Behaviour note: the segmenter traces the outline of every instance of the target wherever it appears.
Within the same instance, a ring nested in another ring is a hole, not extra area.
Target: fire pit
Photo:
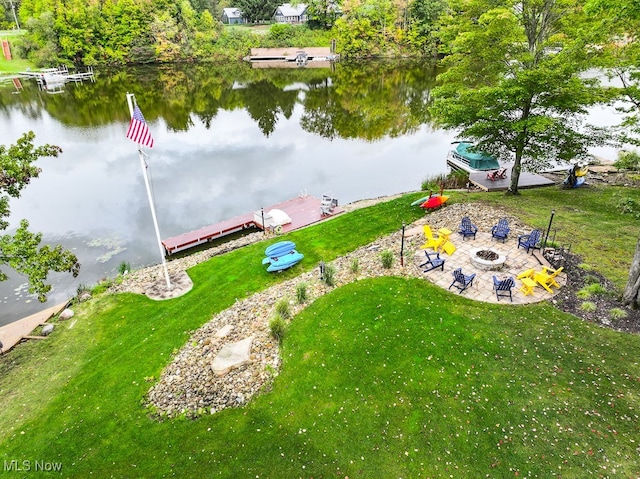
[[[470,256],[472,264],[479,269],[484,270],[493,270],[498,271],[502,269],[506,260],[506,255],[503,254],[491,248],[474,248],[470,250]]]

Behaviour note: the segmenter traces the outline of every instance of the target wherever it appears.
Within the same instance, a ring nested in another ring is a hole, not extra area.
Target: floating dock
[[[253,212],[238,216],[173,237],[163,240],[162,243],[167,255],[173,254],[249,228],[256,228],[261,230],[269,228],[268,217],[267,213],[274,209],[284,211],[292,221],[280,226],[283,233],[299,229],[345,211],[336,204],[331,206],[331,211],[327,214],[326,204],[321,199],[310,196],[300,196]]]
[[[310,47],[302,48],[293,47],[289,48],[252,48],[250,55],[244,58],[245,61],[251,62],[253,68],[295,68],[299,67],[318,68],[330,68],[338,56],[332,52],[330,47]]]
[[[90,67],[84,72],[69,73],[66,67],[44,69],[33,71],[24,71],[19,73],[20,77],[32,78],[36,79],[41,90],[47,91],[50,93],[60,93],[66,83],[71,82],[79,83],[88,80],[95,81],[93,69]]]

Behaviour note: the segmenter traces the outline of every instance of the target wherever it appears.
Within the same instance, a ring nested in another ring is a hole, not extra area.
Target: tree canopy
[[[612,2],[601,0],[588,0],[586,10],[589,20],[600,35],[600,43],[602,47],[599,52],[600,65],[614,82],[617,89],[617,95],[613,97],[619,99],[625,104],[620,104],[618,109],[623,113],[624,119],[622,125],[626,142],[640,146],[640,46],[638,42],[638,33],[640,29],[640,5],[637,1],[627,0]]]
[[[45,282],[50,271],[70,272],[77,277],[80,266],[75,255],[59,246],[41,245],[42,235],[30,232],[28,221],[22,220],[14,235],[7,234],[0,236],[0,266],[9,266],[17,272],[26,276],[29,282],[29,292],[37,295],[39,300],[44,302],[51,286]],[[33,142],[35,135],[30,131],[17,140],[16,144],[6,147],[0,144],[0,231],[6,230],[9,225],[7,219],[10,214],[9,200],[20,196],[21,191],[28,185],[32,178],[38,178],[40,169],[33,164],[38,158],[50,156],[56,157],[61,151],[60,147],[49,145],[34,147]],[[7,274],[0,269],[0,282],[8,279]]]
[[[452,0],[449,15],[443,19],[444,28],[440,31],[442,42],[450,50],[444,62],[449,68],[439,76],[439,86],[433,91],[434,101],[432,112],[440,126],[457,130],[460,137],[474,142],[479,150],[488,152],[505,161],[514,161],[509,192],[518,195],[518,182],[522,167],[534,171],[549,165],[550,161],[583,159],[586,155],[588,147],[603,144],[608,138],[604,130],[583,124],[587,107],[604,100],[603,90],[595,79],[581,75],[593,64],[588,46],[590,39],[580,27],[585,25],[584,14],[577,0],[527,0],[519,2],[506,0]]]

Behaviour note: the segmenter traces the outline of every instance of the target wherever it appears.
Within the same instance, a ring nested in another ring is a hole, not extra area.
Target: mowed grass
[[[92,351],[93,371],[88,367],[67,383],[63,392],[33,421],[29,421],[4,444],[5,457],[18,459],[41,458],[62,464],[64,476],[163,477],[381,477],[510,477],[518,474],[524,477],[585,477],[602,473],[611,477],[637,477],[637,451],[640,365],[637,357],[638,337],[599,329],[544,304],[524,307],[480,305],[418,280],[387,279],[359,281],[318,300],[294,319],[284,344],[282,372],[270,392],[264,393],[247,407],[197,419],[157,421],[149,417],[139,403],[148,387],[143,376],[155,360],[168,354],[148,346],[157,334],[149,323],[135,326],[145,338],[125,357],[116,340],[99,355]],[[108,314],[116,329],[125,333],[126,322]],[[129,370],[119,366],[124,360]]]
[[[412,221],[422,213],[406,206],[420,194],[361,210],[288,235],[306,255],[304,261],[283,275],[268,275],[260,264],[265,244],[253,245],[213,259],[188,271],[196,284],[190,293],[174,300],[157,303],[136,295],[105,295],[77,308],[74,320],[62,324],[48,340],[21,346],[0,361],[2,407],[0,411],[0,449],[6,459],[59,462],[65,477],[99,477],[427,477],[535,477],[638,476],[637,450],[640,373],[637,354],[639,337],[601,329],[564,314],[547,304],[519,307],[475,303],[421,281],[394,278],[362,281],[322,297],[294,319],[284,343],[282,371],[271,389],[246,407],[190,420],[155,421],[144,408],[144,396],[174,352],[184,344],[190,332],[238,299],[367,243]],[[585,236],[597,234],[601,217],[609,221],[608,208],[597,207],[595,199],[567,196],[578,200],[577,210],[593,209]],[[523,203],[544,209],[549,198],[539,200],[529,191]],[[630,228],[629,219],[618,215],[614,230]],[[631,259],[635,245],[626,245],[623,257]],[[465,194],[455,194],[452,201],[466,199]]]
[[[34,69],[35,65],[31,62],[25,59],[17,58],[12,39],[25,33],[24,31],[8,30],[0,31],[0,39],[6,39],[10,41],[12,56],[12,60],[7,60],[0,49],[0,76],[5,75],[17,74],[28,69]]]

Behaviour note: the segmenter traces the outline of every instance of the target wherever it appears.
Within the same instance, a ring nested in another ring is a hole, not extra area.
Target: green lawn
[[[15,74],[28,69],[34,69],[36,68],[34,64],[28,60],[17,58],[12,39],[25,33],[24,29],[20,31],[14,30],[0,30],[0,39],[8,39],[10,43],[13,59],[9,61],[4,56],[0,50],[0,76]]]
[[[76,308],[75,319],[61,324],[47,341],[26,343],[0,359],[0,392],[4,402],[0,412],[0,451],[6,460],[59,462],[65,477],[97,477],[420,477],[637,477],[640,473],[637,457],[640,398],[639,336],[614,332],[590,325],[545,303],[523,307],[475,303],[419,280],[394,278],[359,281],[320,298],[293,320],[284,343],[282,370],[271,389],[243,408],[190,420],[154,420],[141,405],[153,380],[194,330],[232,302],[358,247],[417,218],[422,213],[407,206],[419,193],[358,211],[288,235],[306,255],[304,261],[283,275],[268,275],[259,264],[265,244],[253,245],[213,259],[188,271],[196,284],[190,294],[160,303],[133,294],[103,295]],[[556,207],[556,222],[578,247],[606,232],[619,236],[615,247],[621,257],[607,265],[592,247],[586,260],[621,276],[634,251],[638,222],[615,212],[614,195],[639,197],[635,190],[573,190],[571,195],[549,188],[526,192],[518,201],[498,195],[477,195],[485,201],[499,202],[513,209],[534,226],[546,227],[550,208]],[[454,192],[451,201],[466,201],[477,196]]]

